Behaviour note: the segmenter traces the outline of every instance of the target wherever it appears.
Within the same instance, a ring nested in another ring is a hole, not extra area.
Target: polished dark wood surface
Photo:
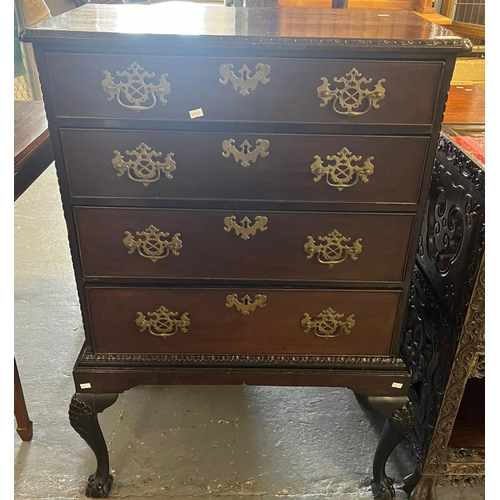
[[[444,116],[443,123],[450,124],[457,123],[469,125],[484,125],[485,121],[485,113],[486,95],[483,89],[475,85],[451,85],[446,104],[446,109]]]
[[[242,211],[205,210],[170,210],[81,208],[77,207],[75,213],[84,275],[90,277],[146,277],[151,279],[166,278],[189,278],[278,280],[337,281],[360,282],[403,282],[408,249],[408,242],[414,222],[413,214],[386,214]],[[123,242],[127,230],[137,239],[136,232],[144,231],[151,225],[169,235],[168,241],[178,232],[182,245],[178,257],[172,254],[154,263],[135,252],[131,254]],[[330,267],[318,262],[317,254],[309,258],[304,246],[310,236],[320,245],[319,237],[324,237],[335,230],[351,240],[344,244],[350,246],[361,237],[362,253]],[[258,232],[246,240],[237,235],[234,229],[226,232],[224,218],[235,215],[237,224],[246,216],[253,222],[257,216],[268,217],[267,230]]]
[[[18,198],[38,177],[53,161],[54,158],[43,101],[14,101],[14,201]]]
[[[237,289],[233,288],[213,289],[181,288],[168,289],[148,288],[88,288],[89,305],[93,321],[92,334],[96,353],[152,353],[207,354],[299,355],[342,355],[389,356],[400,292],[338,291],[312,290],[289,290],[254,288]],[[188,313],[190,324],[185,333],[179,330],[172,336],[163,338],[152,335],[147,329],[142,332],[135,322],[139,310],[148,319],[147,313],[156,311],[161,306],[179,313],[177,319],[184,313]],[[300,324],[306,312],[313,318],[328,307],[344,315],[343,320],[353,314],[355,323],[349,334],[341,333],[338,337],[327,339],[316,336],[313,330],[306,333]],[[258,307],[246,315],[226,305],[226,297],[236,293],[240,301],[246,293],[253,299],[258,294],[267,296],[265,307]]]
[[[198,133],[195,141],[191,132],[174,132],[110,130],[62,129],[61,136],[66,171],[72,196],[83,197],[136,199],[235,200],[353,203],[376,204],[384,203],[417,205],[423,165],[426,157],[429,140],[425,137],[273,134]],[[163,173],[158,180],[146,186],[113,168],[111,161],[118,151],[127,162],[135,158],[125,153],[137,148],[143,142],[154,151],[163,155],[155,160],[163,163],[167,154],[171,153],[176,167],[170,180]],[[338,155],[346,147],[352,155],[362,158],[351,164],[362,166],[370,157],[374,168],[373,174],[367,176],[368,182],[358,181],[355,185],[338,189],[327,184],[326,176],[315,182],[316,175],[311,172],[311,166],[318,155],[325,166],[336,162],[327,160],[327,156]],[[222,142],[232,138],[236,149],[246,140],[255,148],[259,139],[270,141],[266,156],[260,157],[248,166],[244,166],[232,155],[224,158]],[[407,158],[403,167],[401,157]]]
[[[441,26],[434,25],[409,11],[392,10],[334,9],[226,8],[222,6],[164,3],[144,6],[140,5],[86,5],[45,21],[24,31],[24,41],[49,39],[55,41],[63,39],[86,41],[100,38],[112,41],[118,35],[142,35],[135,40],[140,44],[149,43],[154,36],[169,36],[182,40],[196,41],[200,37],[223,41],[226,37],[282,44],[286,42],[299,45],[306,40],[309,46],[340,46],[348,44],[350,40],[372,40],[371,44],[376,45],[375,40],[391,40],[408,48],[427,43],[434,49],[453,47],[453,51],[470,49],[470,43]]]
[[[457,414],[449,442],[449,446],[456,448],[460,448],[485,449],[485,428],[486,424],[485,405],[485,379],[478,379],[472,378],[468,382],[460,404],[460,408]]]
[[[480,125],[485,123],[485,91],[478,86],[470,85],[465,86],[461,85],[451,85],[450,88],[443,123],[448,124],[467,124],[472,125],[476,124]]]
[[[185,57],[170,56],[128,55],[49,53],[47,57],[50,72],[60,76],[51,83],[56,115],[61,118],[114,118],[138,122],[143,120],[187,122],[198,124],[206,122],[313,123],[389,124],[412,125],[429,124],[433,122],[438,89],[444,64],[437,62],[421,62],[369,61],[273,58],[267,57],[190,57],[190,64],[186,64]],[[324,77],[333,83],[333,79],[345,77],[354,68],[375,83],[384,78],[385,96],[376,108],[353,119],[334,112],[331,102],[323,107],[317,91]],[[137,62],[143,70],[156,75],[155,81],[166,72],[170,89],[165,104],[158,102],[150,109],[138,111],[122,106],[103,89],[104,71],[108,71],[117,82],[125,79],[116,76],[131,66],[132,62]],[[270,66],[269,81],[258,85],[244,97],[230,84],[221,84],[220,67],[229,63],[233,64],[235,74],[246,64],[253,72],[258,64],[265,64]],[[194,120],[190,116],[190,111],[201,108],[204,115]]]

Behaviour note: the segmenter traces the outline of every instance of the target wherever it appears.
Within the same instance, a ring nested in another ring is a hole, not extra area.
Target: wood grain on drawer
[[[76,197],[114,197],[156,199],[231,199],[285,201],[380,203],[397,203],[416,204],[428,145],[428,137],[324,135],[293,135],[271,134],[209,133],[107,130],[62,129],[60,133],[64,158],[71,194]]]
[[[376,355],[389,355],[391,342],[400,296],[399,291],[351,291],[255,289],[216,288],[212,289],[190,288],[110,288],[88,287],[87,294],[92,326],[92,335],[96,353],[151,353],[224,354]],[[250,305],[257,298],[259,305],[245,314],[232,305],[235,296],[241,302],[246,294]]]
[[[76,207],[74,211],[84,275],[88,277],[185,278],[339,281],[377,281],[402,282],[414,216],[410,214],[391,214],[255,211],[131,209]]]
[[[429,124],[433,122],[437,95],[443,67],[441,62],[404,61],[328,60],[198,57],[131,55],[48,53],[46,57],[51,74],[56,116],[147,120],[262,122],[401,124]],[[241,79],[241,85],[225,77],[223,67],[231,64],[234,77]],[[202,110],[202,117],[198,111],[193,119],[190,113],[195,110]],[[263,72],[262,78],[257,82],[259,70]],[[355,113],[349,118],[345,112]]]

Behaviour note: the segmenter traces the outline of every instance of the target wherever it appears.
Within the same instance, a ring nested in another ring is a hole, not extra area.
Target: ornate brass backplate
[[[326,106],[328,102],[332,101],[333,110],[340,115],[345,115],[349,117],[362,115],[368,112],[372,108],[376,109],[380,107],[379,103],[385,96],[386,89],[382,85],[386,80],[380,78],[370,91],[366,86],[372,82],[372,78],[366,79],[356,68],[352,68],[344,77],[338,78],[336,77],[332,80],[337,83],[341,83],[343,87],[331,90],[327,77],[321,77],[322,84],[317,89],[317,95],[323,102],[319,105],[322,107]]]
[[[146,80],[155,77],[155,73],[150,73],[140,66],[137,62],[133,62],[128,68],[129,72],[125,71],[116,71],[117,77],[125,77],[117,83],[108,71],[103,71],[105,78],[101,83],[103,90],[109,94],[108,101],[112,101],[116,97],[118,103],[125,108],[137,111],[144,111],[154,108],[157,102],[157,98],[164,104],[168,103],[165,97],[170,91],[170,85],[166,79],[169,75],[165,73],[160,76],[157,84],[147,83]]]
[[[176,334],[179,328],[183,332],[187,332],[187,328],[190,324],[190,320],[187,312],[183,313],[179,319],[176,319],[179,313],[171,311],[163,306],[160,306],[155,312],[147,312],[146,314],[149,319],[146,318],[142,312],[137,312],[137,317],[135,321],[141,332],[143,332],[147,329],[149,333],[155,336],[168,337]]]
[[[256,216],[253,225],[251,220],[246,216],[241,220],[239,224],[236,221],[236,216],[229,216],[224,218],[224,229],[227,233],[234,229],[235,233],[243,239],[248,240],[251,236],[256,234],[257,230],[262,231],[267,231],[267,226],[268,218],[264,216]]]
[[[162,156],[162,152],[155,152],[143,142],[133,150],[126,150],[125,154],[131,158],[125,161],[120,151],[114,150],[115,157],[111,160],[112,166],[118,171],[117,176],[119,177],[123,176],[125,172],[132,181],[141,183],[146,187],[150,184],[159,181],[162,171],[168,179],[173,179],[172,173],[176,168],[176,162],[172,159],[173,153],[168,153],[163,162],[155,159]]]
[[[316,253],[318,261],[322,264],[325,264],[331,267],[336,264],[343,263],[349,256],[353,261],[357,260],[357,255],[362,252],[361,238],[356,239],[351,246],[345,244],[351,241],[351,238],[344,237],[339,231],[335,230],[325,236],[318,237],[318,241],[323,243],[316,245],[315,241],[312,236],[308,236],[303,249],[308,253],[307,259],[311,259]]]
[[[336,311],[329,307],[317,315],[314,321],[308,313],[303,313],[304,317],[301,321],[301,326],[307,334],[311,329],[316,336],[324,338],[333,338],[338,336],[343,333],[350,334],[352,329],[355,325],[354,314],[349,315],[347,318],[343,319],[345,315]]]
[[[238,311],[245,315],[247,315],[251,312],[256,310],[257,306],[262,308],[266,306],[267,296],[259,294],[256,294],[253,301],[252,301],[251,297],[247,294],[242,297],[241,302],[238,298],[237,294],[226,295],[226,306],[229,307],[235,306]]]
[[[353,155],[348,149],[344,147],[337,154],[330,156],[326,156],[326,160],[334,163],[324,166],[321,158],[317,155],[314,156],[315,161],[311,166],[311,172],[314,176],[314,182],[319,182],[324,176],[328,185],[337,188],[340,192],[345,188],[352,187],[360,180],[365,183],[369,181],[368,176],[374,173],[374,166],[371,162],[375,157],[369,156],[361,166],[353,164],[355,162],[360,162],[363,157]]]
[[[221,66],[220,69],[220,76],[221,74],[220,82],[225,85],[226,85],[230,80],[235,90],[239,89],[239,93],[243,95],[249,95],[250,90],[255,90],[259,82],[265,84],[269,82],[270,66],[266,64],[258,63],[256,66],[254,75],[250,77],[251,71],[245,63],[238,72],[241,76],[237,77],[233,71],[233,65],[228,63]]]
[[[232,139],[222,141],[222,150],[223,148],[222,156],[227,158],[232,154],[234,157],[236,162],[239,162],[242,166],[247,167],[252,163],[256,162],[259,156],[264,157],[268,156],[269,141],[261,139],[256,139],[256,144],[254,149],[252,149],[252,145],[246,140],[240,145],[238,150],[234,145],[236,140]]]
[[[166,240],[170,233],[165,233],[156,228],[153,224],[143,231],[137,231],[136,234],[139,238],[135,239],[129,231],[124,231],[125,237],[123,243],[125,247],[129,249],[128,253],[131,254],[137,250],[139,255],[155,263],[157,260],[165,258],[171,253],[177,257],[182,246],[182,242],[180,239],[180,233],[175,233],[170,241]]]

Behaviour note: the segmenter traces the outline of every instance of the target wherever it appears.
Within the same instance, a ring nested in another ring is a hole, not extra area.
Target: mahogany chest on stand
[[[378,498],[394,498],[394,488],[385,474],[386,459],[408,429],[412,406],[405,403],[410,373],[399,356],[401,330],[421,220],[449,84],[458,52],[470,51],[470,42],[407,11],[241,8],[167,3],[152,5],[86,5],[24,30],[23,41],[33,42],[47,112],[85,331],[85,341],[73,372],[76,391],[70,405],[70,422],[95,453],[98,465],[87,486],[88,497],[107,497],[112,484],[106,445],[96,417],[124,391],[141,384],[242,384],[347,387],[381,409],[388,417],[374,461],[372,489]]]

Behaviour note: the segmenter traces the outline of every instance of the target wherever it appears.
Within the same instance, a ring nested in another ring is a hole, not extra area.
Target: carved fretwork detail
[[[445,156],[447,160],[447,164],[451,165],[455,169],[460,173],[463,179],[469,181],[474,186],[480,196],[485,196],[485,174],[484,169],[479,166],[470,158],[466,155],[449,140],[446,137],[442,135],[438,142],[438,152],[442,152]]]
[[[467,486],[479,484],[484,484],[485,480],[485,454],[484,450],[464,448],[448,448],[446,454],[445,472],[439,477],[439,484],[448,484],[456,486]]]
[[[485,352],[481,352],[477,354],[470,376],[476,378],[484,378],[485,376]]]
[[[427,251],[430,258],[440,273],[445,274],[449,271],[450,267],[460,252],[464,229],[464,216],[459,207],[448,200],[446,193],[443,189],[438,189],[432,196],[429,203],[427,226]],[[463,187],[457,186],[458,189],[464,189]]]
[[[418,465],[422,465],[432,436],[441,400],[449,373],[457,342],[450,325],[439,306],[434,293],[419,270],[415,268],[412,277],[412,282],[409,292],[408,303],[401,344],[401,355],[410,372],[411,380],[408,396],[413,405],[414,417],[414,423],[408,438],[411,444],[410,448]]]
[[[484,339],[485,317],[484,299],[485,285],[485,267],[483,258],[474,289],[451,371],[444,395],[439,415],[434,433],[423,469],[423,473],[442,473],[447,471],[443,469],[446,461],[447,446],[466,384],[471,372],[472,361]]]
[[[450,320],[458,326],[463,323],[481,259],[484,252],[485,224],[484,172],[446,139],[442,137],[439,144],[430,189],[430,194],[420,235],[417,256],[417,262],[436,292],[437,299],[451,315]]]

